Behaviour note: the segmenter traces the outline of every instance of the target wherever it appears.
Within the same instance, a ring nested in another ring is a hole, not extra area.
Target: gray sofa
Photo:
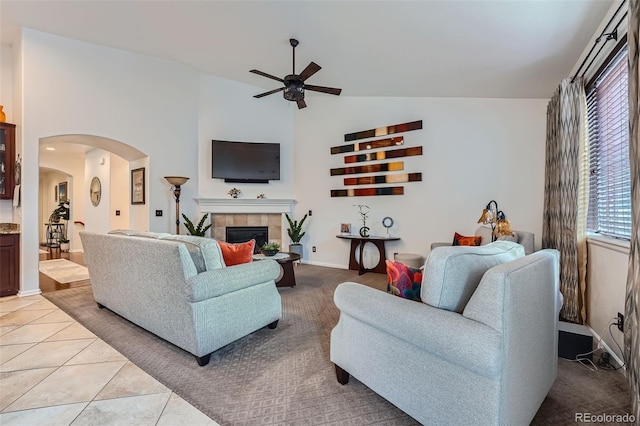
[[[535,248],[535,234],[530,232],[525,231],[513,230],[514,236],[507,236],[499,237],[498,240],[503,241],[512,241],[521,244],[525,250],[525,254],[530,254],[534,252]],[[474,235],[482,237],[481,245],[485,245],[491,243],[492,231],[490,227],[486,226],[479,226]],[[451,246],[452,242],[435,242],[431,244],[431,250],[437,247],[446,246]]]
[[[485,246],[475,247],[441,247],[434,249],[426,260],[420,302],[405,299],[352,282],[341,283],[335,291],[334,300],[340,311],[339,321],[331,334],[330,354],[340,384],[347,384],[351,375],[423,424],[478,425],[528,425],[557,377],[557,319],[562,300],[559,290],[558,251],[546,249],[524,257],[523,247],[513,242],[498,241]]]
[[[280,272],[280,266],[272,259],[226,267],[218,244],[215,240],[206,238],[123,230],[108,234],[80,232],[84,251],[84,260],[88,268],[94,297],[99,307],[105,307],[130,321],[194,355],[201,366],[208,364],[212,352],[265,326],[275,328],[282,315],[281,299],[274,282]]]

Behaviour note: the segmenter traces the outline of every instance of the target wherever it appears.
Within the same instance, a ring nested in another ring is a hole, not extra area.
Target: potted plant
[[[69,240],[67,237],[67,229],[68,221],[70,218],[70,200],[65,200],[67,201],[60,202],[56,208],[52,212],[49,218],[49,224],[59,224],[61,220],[67,221],[67,224],[62,224],[56,227],[50,235],[51,239],[47,241],[49,245],[55,243],[55,238],[62,251],[68,251],[70,247]]]
[[[204,226],[208,215],[205,214],[200,220],[197,226],[194,226],[192,221],[183,213],[182,216],[185,220],[184,224],[190,234],[191,235],[204,237],[206,232],[211,226],[211,224]]]
[[[68,252],[70,248],[70,240],[63,236],[58,241],[60,246],[60,250],[64,252]]]
[[[261,248],[261,253],[266,256],[273,256],[279,252],[280,246],[278,243],[273,242],[271,243],[265,243]]]
[[[292,220],[286,212],[285,215],[289,225],[287,232],[291,240],[291,244],[289,246],[289,252],[298,254],[302,259],[303,255],[303,246],[300,242],[305,233],[302,229],[303,224],[308,216],[306,213],[299,223],[297,220]]]

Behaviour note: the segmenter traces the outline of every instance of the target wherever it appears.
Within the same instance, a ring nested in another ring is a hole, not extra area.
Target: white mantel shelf
[[[195,198],[199,206],[202,213],[255,213],[259,214],[274,213],[293,213],[293,206],[296,200],[290,199],[245,199],[239,198],[235,199],[231,198]]]

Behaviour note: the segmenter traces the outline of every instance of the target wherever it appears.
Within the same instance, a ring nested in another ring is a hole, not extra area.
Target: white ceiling
[[[342,96],[549,98],[562,78],[568,76],[614,0],[526,0],[372,1],[154,1],[23,1],[1,0],[0,5],[1,42],[10,44],[21,26],[76,39],[181,62],[203,72],[261,87],[266,90],[279,88],[281,83],[247,72],[254,68],[281,77],[291,72],[291,49],[288,38],[297,38],[301,43],[296,50],[296,70],[298,74],[311,60],[324,67],[306,83],[343,88]]]

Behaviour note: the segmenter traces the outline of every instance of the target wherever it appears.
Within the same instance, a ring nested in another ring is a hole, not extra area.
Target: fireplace
[[[241,243],[246,242],[252,239],[256,240],[254,251],[254,253],[259,253],[260,249],[268,240],[268,226],[227,226],[225,230],[225,240],[229,243]]]

